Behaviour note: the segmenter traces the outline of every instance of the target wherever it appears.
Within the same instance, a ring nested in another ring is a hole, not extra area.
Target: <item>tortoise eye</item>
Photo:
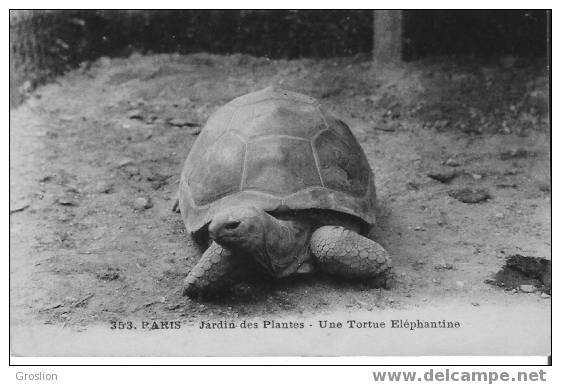
[[[239,225],[242,222],[238,221],[231,221],[224,225],[224,228],[231,230],[236,229]]]

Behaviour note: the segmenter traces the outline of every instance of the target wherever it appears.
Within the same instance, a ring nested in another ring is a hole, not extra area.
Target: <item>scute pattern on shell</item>
[[[346,124],[332,116],[321,108],[316,100],[308,96],[273,88],[266,89],[239,97],[221,108],[210,118],[194,145],[185,163],[180,182],[180,208],[188,230],[193,232],[205,225],[220,208],[233,204],[248,203],[267,211],[307,209],[329,209],[356,216],[371,224],[374,222],[374,204],[375,198],[374,179],[365,154]]]

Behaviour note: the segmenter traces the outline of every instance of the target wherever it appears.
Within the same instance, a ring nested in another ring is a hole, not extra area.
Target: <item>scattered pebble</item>
[[[448,195],[462,202],[471,204],[478,203],[485,201],[491,198],[490,193],[485,189],[481,189],[464,188],[458,189],[448,191]]]
[[[50,304],[42,308],[43,311],[46,311],[55,309],[63,306],[63,303],[61,302],[56,302],[51,304]]]
[[[202,129],[202,127],[198,126],[200,127],[191,127],[189,130],[189,134],[194,135],[194,136],[199,135]]]
[[[517,188],[517,184],[511,183],[499,183],[495,185],[497,186],[495,187],[502,188]]]
[[[437,270],[455,270],[455,268],[452,264],[446,263],[442,264],[439,264],[435,265],[434,269]]]
[[[134,160],[130,158],[122,158],[117,162],[117,166],[120,167],[124,167],[130,165],[134,163]]]
[[[551,190],[551,188],[549,184],[547,183],[541,183],[538,185],[538,189],[542,192],[549,193]]]
[[[536,291],[536,287],[532,285],[526,284],[519,286],[520,291],[521,291],[525,293],[532,293]]]
[[[173,118],[169,120],[168,119],[168,123],[173,126],[178,127],[198,127],[202,126],[199,123],[191,122],[185,119],[177,118]]]
[[[479,174],[474,173],[472,174],[471,175],[474,180],[478,180],[482,179],[483,176]]]
[[[375,128],[378,130],[384,131],[387,132],[394,132],[396,129],[397,125],[393,123],[382,122],[375,126]]]
[[[448,158],[444,163],[445,165],[453,167],[457,167],[460,166],[460,162],[457,159],[453,158]]]
[[[113,183],[105,181],[102,181],[97,183],[94,189],[94,192],[102,194],[107,194],[112,192],[114,188],[114,187]]]
[[[449,126],[450,122],[449,120],[438,120],[434,122],[433,126],[436,130],[440,130],[444,129]]]
[[[77,200],[72,196],[70,195],[66,195],[64,196],[58,197],[56,201],[57,201],[58,204],[66,206],[77,206],[78,204]]]
[[[503,172],[502,175],[516,175],[520,173],[521,171],[520,169],[516,168],[511,168],[513,169],[509,169]]]
[[[141,98],[134,101],[130,101],[129,104],[131,108],[135,109],[145,104],[145,101]]]
[[[143,115],[141,110],[135,109],[136,110],[131,110],[128,114],[128,118],[132,119],[143,120]]]
[[[427,174],[430,178],[438,181],[445,184],[450,182],[455,178],[458,176],[458,172],[454,170],[446,170],[448,171],[436,172]]]
[[[149,208],[153,207],[153,204],[150,198],[143,197],[139,197],[137,198],[136,198],[133,204],[133,207],[137,210],[149,209]]]
[[[366,308],[367,306],[367,304],[365,302],[361,301],[355,297],[353,297],[353,301],[357,304],[359,308]]]
[[[61,115],[60,117],[59,115],[59,120],[63,121],[64,122],[70,122],[74,120],[74,116],[66,115]]]
[[[528,150],[527,150],[523,148],[517,148],[509,151],[503,152],[500,155],[500,159],[503,160],[511,159],[516,158],[523,158],[528,156],[529,154]]]
[[[180,308],[181,307],[181,303],[175,303],[177,304],[172,304],[165,306],[166,310],[176,310]]]
[[[414,191],[418,191],[419,189],[419,183],[413,182],[407,182],[406,187],[409,190]]]
[[[99,271],[96,275],[98,279],[108,281],[116,280],[116,279],[120,278],[119,269],[114,269],[110,267],[106,271],[100,272]]]

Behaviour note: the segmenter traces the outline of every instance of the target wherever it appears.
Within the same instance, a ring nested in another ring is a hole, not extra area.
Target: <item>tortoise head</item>
[[[210,238],[225,248],[236,251],[241,255],[250,257],[272,275],[278,277],[290,274],[296,270],[308,255],[307,242],[311,233],[310,225],[306,222],[286,218],[285,220],[278,219],[264,211],[251,206],[240,206],[226,209],[215,215],[208,227]]]
[[[267,218],[267,214],[263,211],[251,206],[238,206],[229,208],[220,212],[215,215],[209,225],[208,229],[210,238],[222,246],[228,248],[252,253],[259,250],[263,250],[265,246],[265,235]]]

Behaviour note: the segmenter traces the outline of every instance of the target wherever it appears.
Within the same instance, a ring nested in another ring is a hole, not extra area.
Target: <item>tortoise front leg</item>
[[[389,273],[391,266],[391,259],[389,253],[379,244],[355,232],[340,226],[322,226],[313,233],[310,242],[311,251],[317,259],[320,268],[327,273],[353,279],[365,279],[374,278]]]
[[[200,294],[219,291],[230,283],[236,269],[237,262],[233,257],[231,252],[213,241],[209,248],[205,251],[197,264],[193,267],[184,281],[183,294],[191,297]]]

